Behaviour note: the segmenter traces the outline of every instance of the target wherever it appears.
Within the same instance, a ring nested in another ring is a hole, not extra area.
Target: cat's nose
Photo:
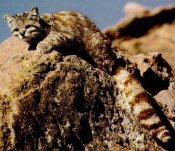
[[[20,33],[22,37],[23,36],[24,38],[25,32],[25,31],[24,31]]]

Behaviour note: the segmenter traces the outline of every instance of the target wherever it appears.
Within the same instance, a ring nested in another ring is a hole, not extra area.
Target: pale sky
[[[11,34],[6,23],[5,22],[2,17],[5,14],[14,15],[14,14],[23,12],[27,10],[30,10],[32,6],[36,6],[40,8],[39,9],[40,14],[49,12],[50,13],[64,10],[68,10],[77,11],[82,13],[92,19],[100,29],[104,29],[105,27],[113,25],[123,17],[123,9],[124,5],[128,2],[136,2],[144,5],[150,8],[154,8],[154,7],[166,5],[170,4],[174,4],[175,6],[175,0],[131,0],[133,1],[127,0],[0,0],[0,43],[9,37]]]

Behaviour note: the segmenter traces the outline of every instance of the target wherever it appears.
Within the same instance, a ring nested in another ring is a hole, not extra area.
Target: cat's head
[[[34,39],[42,36],[41,33],[42,27],[41,25],[37,7],[33,7],[30,11],[26,11],[26,12],[21,14],[17,14],[13,16],[5,15],[3,16],[4,20],[6,20],[8,24],[9,28],[10,28],[13,35],[18,37],[19,39],[23,39],[24,41],[29,42]]]

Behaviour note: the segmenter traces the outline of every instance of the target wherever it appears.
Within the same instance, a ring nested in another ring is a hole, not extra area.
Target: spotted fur
[[[166,128],[159,117],[156,113],[150,102],[148,95],[143,88],[139,82],[127,71],[122,68],[118,67],[114,53],[112,51],[110,42],[90,20],[86,17],[77,12],[65,11],[60,12],[51,14],[46,14],[39,16],[38,10],[35,6],[31,11],[28,11],[22,14],[18,14],[14,16],[4,16],[4,18],[7,22],[13,34],[19,38],[24,40],[31,45],[36,44],[36,48],[38,52],[43,53],[47,53],[53,50],[53,49],[60,48],[64,46],[71,46],[78,42],[85,54],[87,52],[93,60],[99,69],[100,68],[110,74],[112,74],[117,83],[117,87],[122,94],[125,99],[124,105],[138,120],[145,129],[150,131],[151,134],[164,143],[171,141],[170,132]]]

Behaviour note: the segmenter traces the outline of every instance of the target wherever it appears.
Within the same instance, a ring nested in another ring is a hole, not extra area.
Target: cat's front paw
[[[52,48],[52,47],[45,43],[40,42],[37,46],[36,49],[37,52],[41,54],[45,54],[51,52]]]

